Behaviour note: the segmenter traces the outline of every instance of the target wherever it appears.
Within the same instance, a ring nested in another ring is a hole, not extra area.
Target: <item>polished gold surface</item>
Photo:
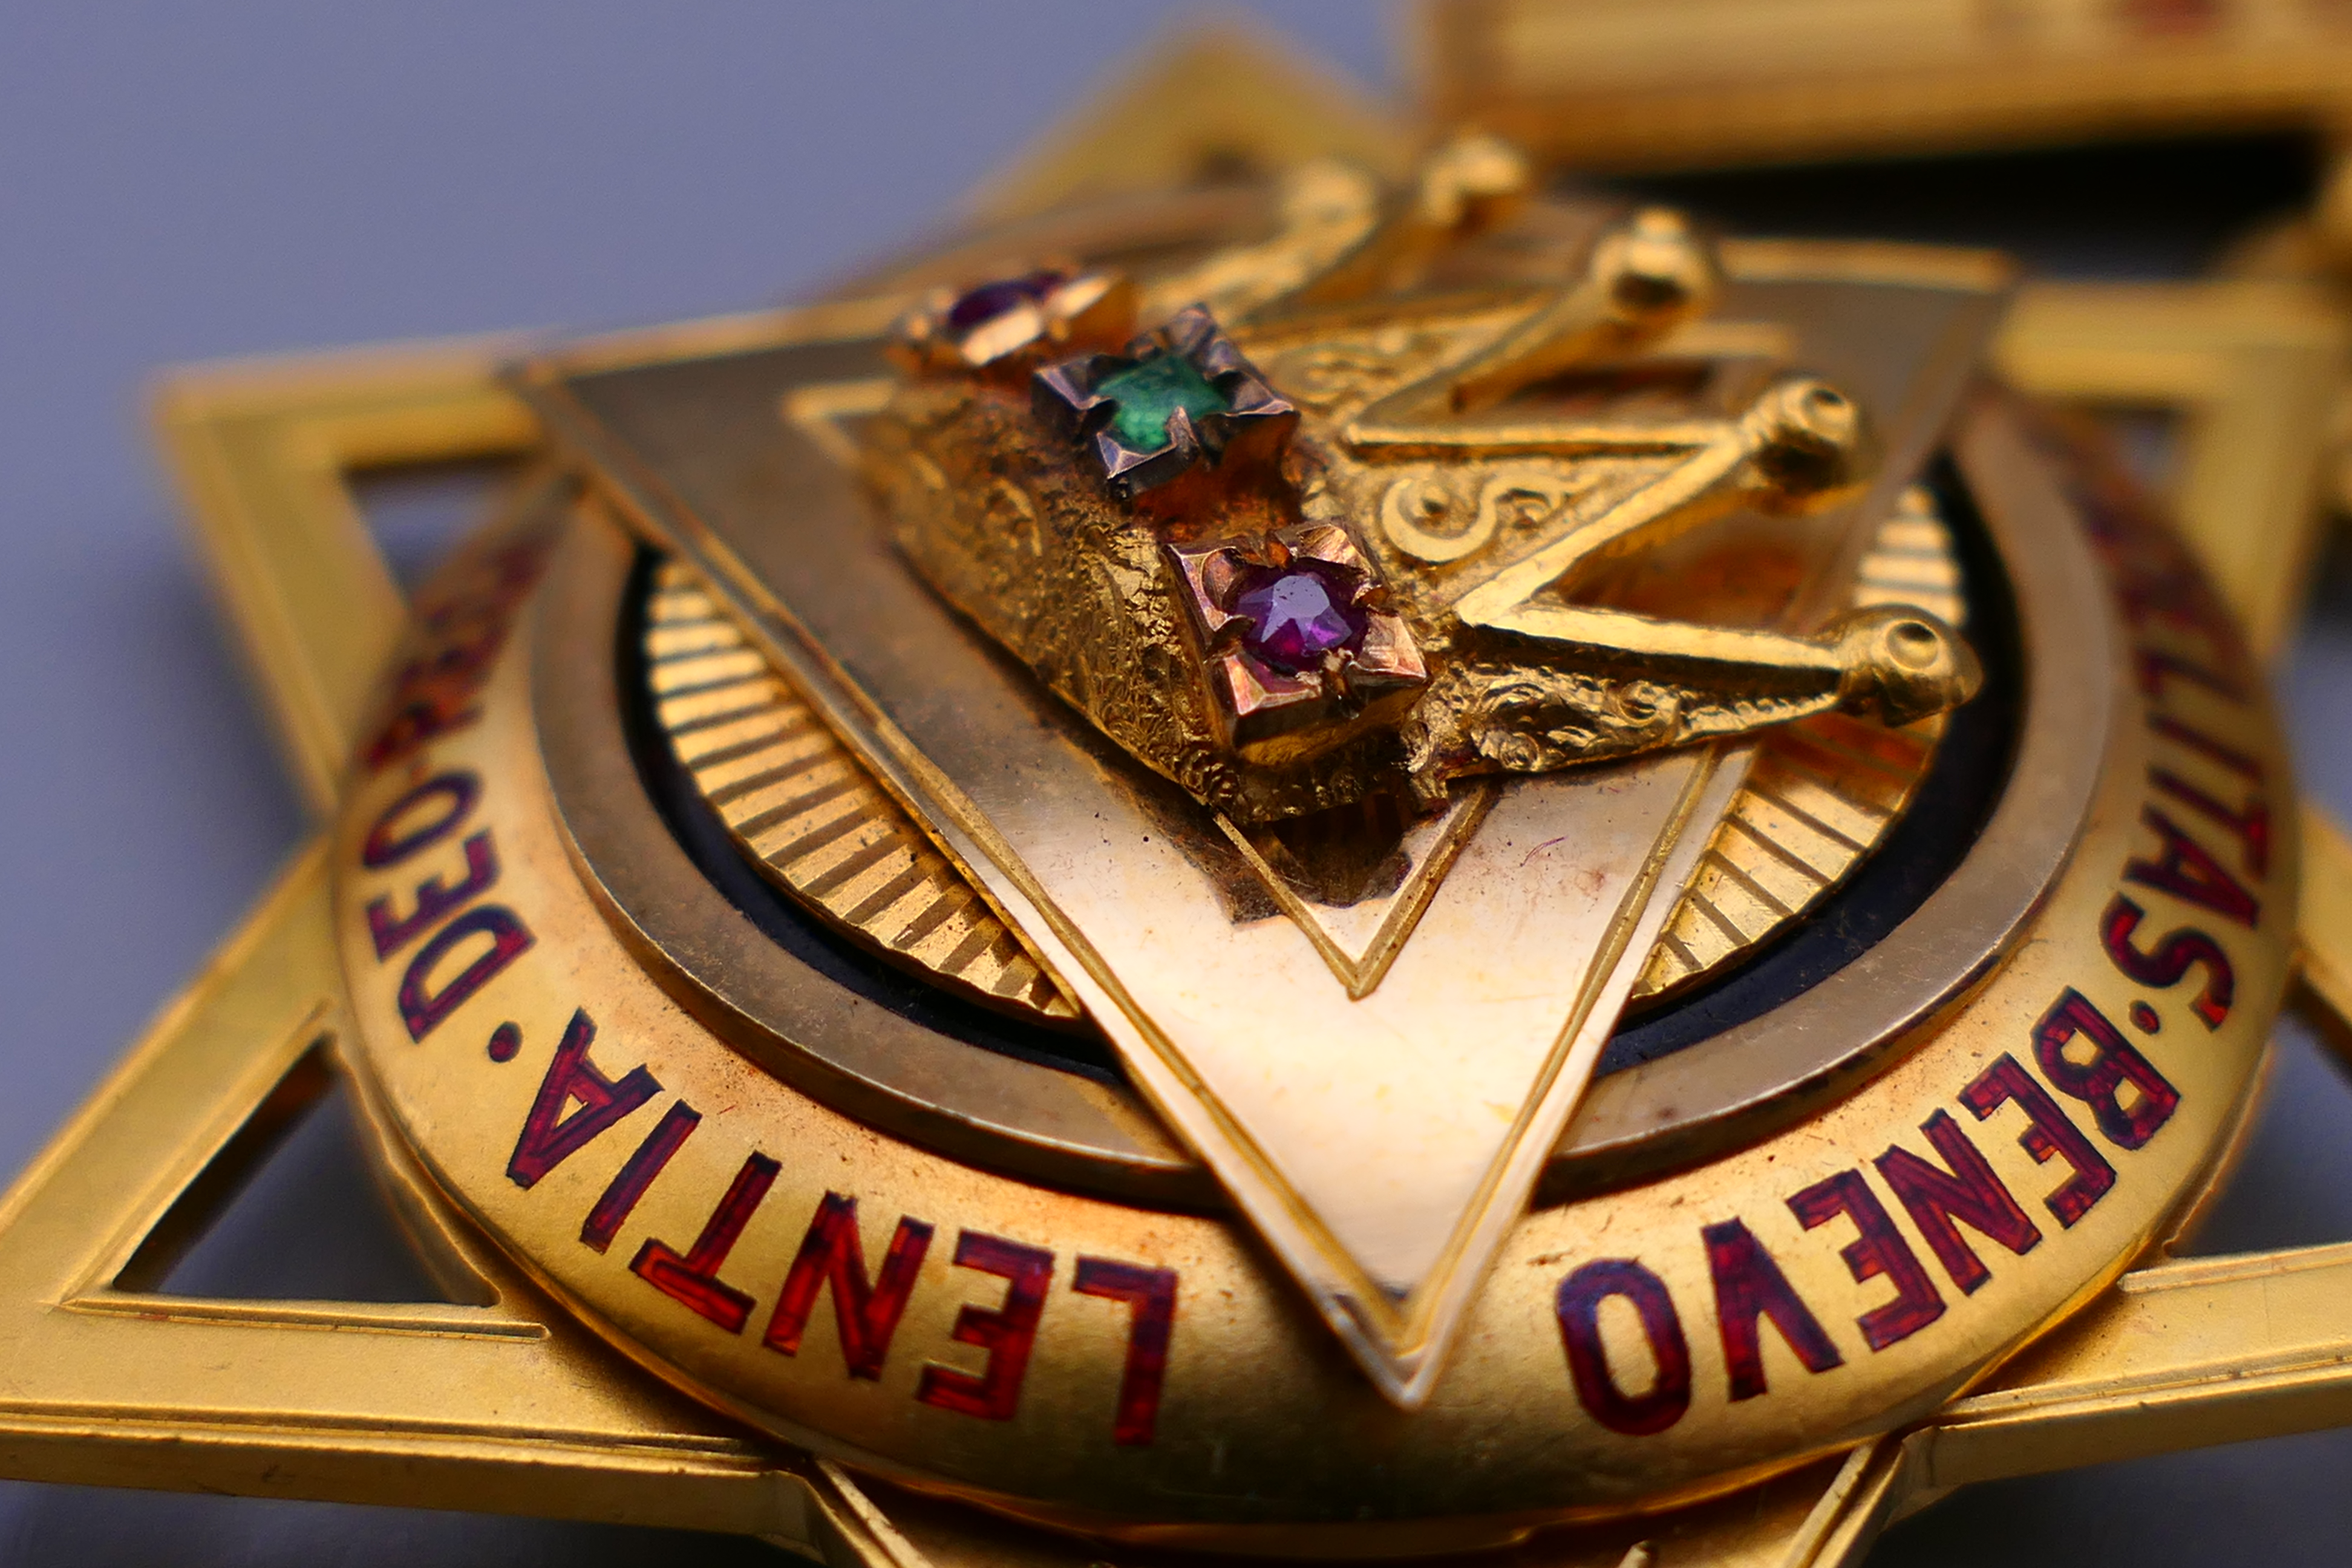
[[[670,828],[641,794],[619,710],[635,698],[609,680],[605,642],[625,617],[626,552],[601,546],[563,554],[542,603],[534,704],[551,784],[577,855],[641,956],[705,1014],[725,1016],[733,1041],[786,1080],[865,1121],[982,1163],[1091,1191],[1189,1207],[1216,1205],[1213,1188],[1131,1091],[909,1026],[845,1027],[812,996],[838,995],[720,894],[678,848]],[[1583,1186],[1685,1162],[1781,1128],[1884,1058],[1911,1020],[1942,1000],[1950,954],[1997,952],[2067,854],[2097,763],[2077,740],[2109,722],[2097,671],[2112,653],[2069,606],[2092,590],[2087,562],[2066,567],[2062,531],[2022,512],[2003,542],[2028,592],[2024,657],[2048,674],[2049,697],[2030,706],[2020,759],[2042,783],[2002,808],[1979,839],[1987,853],[1933,910],[1807,993],[1797,1029],[1753,1018],[1695,1047],[1604,1077],[1556,1152],[1547,1184]],[[1815,790],[1834,773],[1826,766],[1809,780],[1784,780],[1806,816],[1858,836],[1868,829],[1867,796]],[[1834,864],[1841,844],[1755,799],[1745,805],[1748,823],[1780,848],[1817,864]],[[1882,542],[1916,542],[1912,500],[1882,527]],[[1759,840],[1727,825],[1713,847],[1733,857],[1759,853]],[[1864,570],[1864,574],[1923,574],[1907,555]]]
[[[2285,0],[2241,0],[2235,5],[2084,5],[2076,0],[2008,0],[1993,5],[1933,0],[1431,0],[1420,9],[1426,106],[1438,123],[1474,122],[1581,167],[1644,168],[1804,161],[2056,142],[2143,133],[2301,128],[2329,134],[2343,122],[2352,77],[2352,28],[2336,8]]]
[[[685,1405],[614,1397],[631,1374],[622,1362],[592,1351],[557,1370],[547,1338],[475,1333],[460,1341],[369,1328],[381,1308],[332,1303],[226,1303],[242,1315],[224,1321],[173,1298],[136,1298],[154,1310],[89,1318],[45,1305],[14,1311],[16,1379],[0,1415],[9,1474],[27,1478],[372,1502],[434,1498],[447,1506],[756,1532],[841,1568],[992,1565],[1083,1568],[1102,1548],[989,1518],[721,1435]],[[1615,1568],[1640,1544],[1655,1565],[1851,1563],[1901,1500],[1971,1480],[2200,1445],[2221,1434],[2273,1435],[2336,1424],[2352,1407],[2342,1373],[2352,1342],[2334,1277],[2342,1249],[2317,1247],[2256,1258],[2156,1265],[2125,1276],[2116,1293],[1986,1390],[1903,1447],[1936,1455],[1935,1468],[1864,1448],[1862,1463],[1812,1465],[1723,1500],[1531,1541],[1542,1561]],[[278,1028],[334,1006],[339,982],[331,959],[296,951],[324,893],[320,860],[306,858],[17,1186],[0,1214],[0,1262],[15,1301],[49,1302],[71,1293],[95,1227],[132,1246],[180,1184],[145,1176],[158,1159],[184,1171],[232,1128],[313,1036]],[[488,1254],[467,1254],[506,1306],[430,1310],[456,1321],[530,1326],[562,1342],[562,1325]],[[181,1380],[165,1399],[182,1413],[166,1424],[134,1417],[156,1392],[124,1385],[126,1368]],[[322,1354],[342,1393],[342,1420],[316,1422]],[[550,1432],[519,1438],[509,1424],[520,1396],[536,1399]],[[275,1395],[264,1374],[275,1363],[299,1380],[299,1394]],[[420,1388],[432,1391],[426,1420],[398,1426]],[[439,1357],[452,1348],[466,1375],[445,1381]],[[2231,1293],[2263,1302],[2259,1313],[2231,1308]],[[2128,1349],[2128,1368],[2098,1363]]]
[[[303,852],[186,994],[175,999],[92,1100],[19,1178],[0,1212],[0,1278],[6,1291],[5,1375],[0,1375],[0,1452],[12,1477],[375,1502],[426,1485],[447,1506],[724,1528],[780,1536],[845,1563],[860,1561],[830,1523],[823,1480],[803,1462],[797,1469],[614,1360],[468,1232],[444,1226],[420,1195],[401,1206],[415,1242],[454,1302],[369,1304],[202,1299],[157,1292],[156,1279],[188,1237],[173,1210],[247,1125],[350,1043],[351,1018],[326,918],[326,856],[316,846]],[[385,1180],[415,1188],[397,1142],[385,1142]]]
[[[1955,430],[1956,454],[2017,592],[2022,665],[2032,673],[2007,787],[1968,856],[1906,921],[1842,968],[1769,1012],[1727,1026],[1684,1049],[1624,1068],[1597,1083],[1564,1142],[1562,1177],[1582,1169],[1619,1178],[1701,1157],[1719,1140],[1751,1138],[1801,1121],[1901,1049],[1909,1031],[2000,957],[2073,848],[2105,758],[2083,737],[2111,733],[2122,697],[2107,676],[2118,654],[2107,623],[2079,612],[2102,592],[2063,499],[2036,471],[2004,421],[1978,417]]]
[[[589,971],[597,971],[597,967],[594,963],[591,963],[591,966],[584,966]]]
[[[643,694],[624,690],[612,641],[628,619],[636,546],[593,498],[584,508],[574,545],[555,559],[536,616],[532,707],[553,804],[589,888],[643,965],[766,1071],[870,1126],[980,1164],[1152,1206],[1215,1207],[1215,1185],[1126,1086],[1023,1051],[993,1050],[874,1002],[805,948],[791,950],[723,890],[681,844],[670,819],[646,793],[624,715]],[[550,527],[561,521],[570,497],[550,495]]]

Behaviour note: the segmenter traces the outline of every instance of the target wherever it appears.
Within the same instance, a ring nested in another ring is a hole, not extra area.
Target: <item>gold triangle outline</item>
[[[1220,813],[1216,822],[1266,888],[1279,909],[1298,926],[1348,991],[1349,1000],[1360,1000],[1378,987],[1437,892],[1452,865],[1479,828],[1500,791],[1493,780],[1480,780],[1463,789],[1443,830],[1410,874],[1381,924],[1361,950],[1352,953],[1343,947],[1319,919],[1313,905],[1301,899],[1277,869],[1271,866],[1241,829]]]

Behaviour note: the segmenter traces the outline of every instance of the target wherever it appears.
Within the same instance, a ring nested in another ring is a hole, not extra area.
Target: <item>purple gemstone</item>
[[[1285,569],[1260,568],[1230,602],[1229,612],[1253,623],[1243,637],[1243,649],[1275,668],[1292,675],[1320,666],[1326,654],[1356,645],[1366,632],[1367,615],[1351,603],[1357,574],[1348,569],[1302,557]]]
[[[1041,270],[1018,278],[996,280],[979,285],[961,295],[950,307],[945,320],[950,331],[964,334],[1023,304],[1042,302],[1052,291],[1068,280],[1067,274],[1053,270]]]

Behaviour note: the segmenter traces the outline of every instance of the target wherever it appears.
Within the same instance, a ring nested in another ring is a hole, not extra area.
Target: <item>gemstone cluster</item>
[[[1351,745],[1402,721],[1430,679],[1414,637],[1361,545],[1336,521],[1302,521],[1298,487],[1285,459],[1302,418],[1201,305],[1137,334],[1134,288],[1120,278],[1045,262],[933,298],[901,323],[898,355],[916,374],[899,405],[975,431],[986,427],[989,510],[950,502],[956,539],[918,531],[903,538],[934,583],[1038,665],[1051,685],[1124,741],[1155,749],[1171,731],[1198,737],[1179,782],[1247,820],[1357,799],[1363,770],[1340,759]],[[1076,626],[1085,658],[1062,659],[1065,647],[1038,632]],[[1171,662],[1195,680],[1169,684]],[[991,518],[1026,519],[1009,531]]]

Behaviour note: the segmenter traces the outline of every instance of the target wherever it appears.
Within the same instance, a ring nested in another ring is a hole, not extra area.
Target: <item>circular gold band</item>
[[[2112,1276],[2208,1177],[2244,1105],[2284,976],[2294,897],[2292,843],[2257,853],[2194,801],[2234,802],[2284,777],[2260,681],[2209,604],[2117,629],[2063,495],[2009,417],[1973,409],[1958,446],[1969,480],[2002,543],[2048,537],[2062,557],[2044,570],[2012,557],[2030,650],[2068,628],[2087,641],[2082,665],[2037,658],[2019,773],[1985,837],[2021,854],[1992,864],[1980,851],[1895,933],[1745,1044],[1816,1093],[1800,1128],[1664,1179],[1529,1214],[1506,1245],[1435,1398],[1409,1415],[1381,1400],[1231,1224],[998,1174],[850,1118],[793,1081],[853,1037],[868,1059],[904,1025],[807,973],[751,969],[744,949],[663,952],[583,847],[631,809],[635,773],[606,775],[557,813],[541,747],[562,743],[556,708],[535,708],[529,663],[513,644],[487,668],[466,720],[355,784],[340,838],[338,916],[372,1095],[450,1200],[623,1349],[709,1400],[798,1443],[998,1507],[1153,1538],[1266,1551],[1427,1552],[1506,1540],[1543,1518],[1625,1509],[1823,1449],[1919,1416]],[[2176,546],[2104,518],[2110,572],[2186,571]],[[565,544],[564,572],[619,572],[625,546],[583,524]],[[1856,1088],[1803,1035],[1875,1048]],[[713,997],[756,997],[776,1028],[765,1042]],[[541,664],[540,698],[584,668]],[[559,583],[536,613],[556,617],[581,584]],[[1788,1022],[1835,1005],[1835,1030]],[[2021,866],[2040,868],[2014,897],[1994,896]]]

